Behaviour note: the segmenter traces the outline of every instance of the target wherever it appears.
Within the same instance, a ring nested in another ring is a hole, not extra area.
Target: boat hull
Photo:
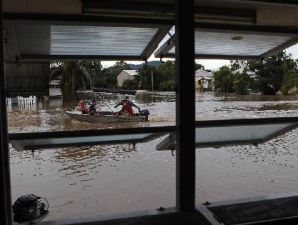
[[[148,120],[148,116],[144,116],[138,115],[134,116],[122,115],[113,114],[112,112],[100,112],[99,115],[95,115],[83,114],[80,112],[67,111],[66,113],[72,118],[77,120],[80,121],[94,123],[107,123],[126,122],[141,122],[146,121]]]

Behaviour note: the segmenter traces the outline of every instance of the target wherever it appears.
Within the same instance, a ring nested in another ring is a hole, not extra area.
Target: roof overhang
[[[3,0],[5,27],[11,35],[15,35],[19,46],[19,54],[7,57],[7,62],[34,62],[54,60],[92,59],[107,60],[147,60],[165,37],[175,22],[175,7],[174,0],[122,0],[103,0],[99,1],[89,0],[46,0],[42,1],[34,0],[29,0],[24,3],[14,0]],[[297,42],[298,13],[298,5],[295,1],[257,0],[213,0],[207,1],[195,0],[194,18],[196,23],[196,58],[207,59],[252,59],[265,57],[279,50],[285,49]],[[174,57],[175,53],[174,49],[175,41],[172,36],[155,54],[156,57]]]
[[[3,0],[5,27],[13,29],[19,41],[19,55],[10,57],[7,61],[39,62],[60,59],[66,60],[81,59],[116,60],[145,60],[149,58],[174,24],[175,17],[174,0],[122,0],[45,0],[41,1],[35,0],[29,0],[25,3],[14,0]],[[296,1],[258,0],[213,0],[207,1],[195,0],[195,20],[197,24],[196,41],[196,58],[236,59],[261,58],[292,45],[297,42],[298,8]],[[156,57],[174,57],[174,38],[167,41],[156,53]],[[230,40],[239,36],[241,40]]]
[[[195,42],[195,58],[200,59],[253,59],[264,58],[293,45],[298,42],[298,29],[295,27],[271,26],[241,25],[229,24],[196,23]],[[158,49],[155,53],[155,57],[166,58],[175,58],[175,34],[162,45]]]
[[[5,22],[4,27],[6,31],[6,37],[8,40],[15,37],[18,41],[19,54],[17,60],[21,62],[33,62],[55,60],[92,59],[107,60],[147,60],[152,54],[160,42],[170,30],[171,26],[165,22],[157,23],[157,20],[147,19],[143,19],[137,20],[129,18],[123,18],[119,21],[112,17],[108,17],[73,15],[54,15],[22,14],[8,13],[4,15]],[[12,62],[17,59],[14,55],[6,60]]]

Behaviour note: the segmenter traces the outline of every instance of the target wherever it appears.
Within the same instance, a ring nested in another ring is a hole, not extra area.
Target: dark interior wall
[[[15,64],[6,64],[5,66],[6,76],[7,96],[12,97],[20,95],[21,96],[28,96],[32,95],[41,96],[48,95],[49,87],[49,63],[40,63],[38,64],[23,64],[19,65]]]
[[[7,96],[12,97],[20,95],[21,96],[28,96],[32,95],[41,96],[48,95],[49,81],[49,62],[37,63],[19,63],[20,55],[20,42],[16,32],[16,28],[15,24],[11,23],[5,23],[4,28],[5,56],[5,62],[6,60],[5,68],[6,76]],[[27,44],[26,48],[31,48]],[[34,48],[34,46],[31,47]]]

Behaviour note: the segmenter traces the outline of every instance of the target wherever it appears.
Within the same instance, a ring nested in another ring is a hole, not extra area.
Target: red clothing
[[[126,113],[132,116],[136,115],[133,110],[132,107],[136,107],[139,111],[141,109],[127,98],[124,99],[114,107],[116,108],[120,105],[122,105],[122,109],[119,111],[119,115],[124,114],[122,113]]]
[[[130,115],[133,116],[134,114],[134,113],[131,106],[130,106],[129,102],[124,100],[123,102],[122,100],[122,110],[120,111],[125,112],[126,112]]]
[[[122,107],[121,112],[126,112],[130,115],[134,115],[134,113],[131,105],[130,105],[128,100],[123,100],[121,101]]]
[[[85,103],[80,103],[80,107],[79,110],[82,111],[82,114],[87,114],[88,113],[88,109],[86,107]]]

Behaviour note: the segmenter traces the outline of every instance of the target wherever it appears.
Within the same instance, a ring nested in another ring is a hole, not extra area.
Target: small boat
[[[78,110],[75,110],[71,111],[66,111],[67,116],[68,115],[72,118],[81,121],[93,123],[105,123],[126,122],[139,122],[148,121],[149,110],[142,110],[140,113],[133,116],[129,115],[120,115],[117,113],[112,112],[108,111],[101,111],[94,115],[86,114],[82,114],[82,112]]]

